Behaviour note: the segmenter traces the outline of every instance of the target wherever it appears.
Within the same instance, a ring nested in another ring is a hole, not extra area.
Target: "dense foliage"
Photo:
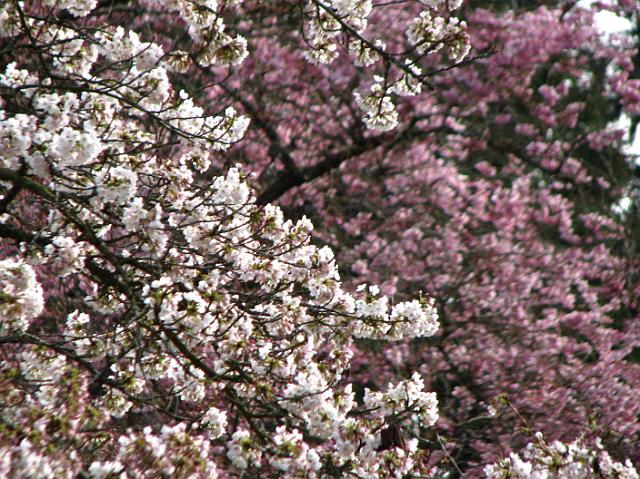
[[[638,478],[631,461],[640,461],[640,354],[637,166],[624,147],[625,132],[611,124],[623,114],[634,124],[640,112],[638,31],[606,38],[596,30],[594,14],[609,9],[640,25],[640,7],[630,0],[587,7],[571,2],[464,5],[456,0],[385,1],[355,0],[264,1],[256,0],[8,1],[0,9],[0,477],[341,477]]]

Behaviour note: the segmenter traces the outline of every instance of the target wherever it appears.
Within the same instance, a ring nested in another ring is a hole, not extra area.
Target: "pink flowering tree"
[[[607,448],[632,456],[636,432],[638,372],[634,363],[633,256],[617,251],[626,248],[624,224],[607,210],[631,184],[629,179],[596,169],[616,158],[623,167],[618,134],[582,116],[589,105],[578,104],[590,88],[604,90],[607,102],[634,112],[632,48],[622,40],[610,47],[594,35],[589,13],[577,8],[504,15],[463,9],[459,1],[382,2],[343,0],[299,2],[223,1],[10,1],[0,6],[0,334],[0,476],[21,478],[292,477],[442,477],[483,465],[486,477],[638,477],[632,464],[609,456]],[[542,430],[566,443],[519,435],[520,423]],[[552,32],[548,44],[522,41],[542,26]],[[591,81],[582,77],[592,67],[588,60],[614,70]],[[605,440],[575,438],[590,423]],[[541,82],[541,70],[560,65]],[[508,451],[531,441],[522,454]]]
[[[434,335],[438,327],[433,301],[425,297],[392,304],[373,287],[353,294],[342,288],[332,250],[310,244],[310,220],[288,221],[277,206],[257,204],[242,172],[235,167],[218,176],[208,171],[213,156],[241,140],[250,121],[223,100],[205,110],[178,84],[190,68],[230,68],[246,58],[246,39],[228,31],[222,14],[242,16],[229,5],[186,2],[120,5],[74,2],[9,2],[0,9],[3,58],[9,58],[0,74],[2,109],[0,116],[0,178],[2,190],[0,328],[1,361],[0,470],[1,477],[256,477],[341,477],[345,475],[379,477],[428,472],[429,465],[418,438],[437,421],[437,401],[417,372],[357,398],[346,376],[357,338],[389,342]],[[309,59],[317,62],[332,54],[330,38],[357,27],[357,18],[347,21],[335,9],[318,3],[302,26],[311,30]],[[167,47],[118,23],[120,6],[127,16],[138,9],[149,9],[140,29],[156,15],[172,18],[186,40]],[[377,113],[369,96],[362,100],[373,121],[381,114],[392,116],[386,96],[378,98],[382,111]]]

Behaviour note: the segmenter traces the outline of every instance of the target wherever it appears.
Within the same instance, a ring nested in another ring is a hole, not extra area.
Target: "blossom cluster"
[[[306,40],[310,49],[305,52],[306,59],[315,64],[330,64],[339,56],[339,40],[343,35],[347,38],[349,50],[357,66],[370,67],[383,60],[387,66],[385,72],[374,76],[374,81],[368,94],[364,97],[356,91],[354,95],[358,106],[366,113],[363,122],[367,128],[384,132],[396,128],[398,115],[392,102],[390,94],[413,95],[420,93],[423,79],[421,66],[408,56],[400,63],[394,58],[396,54],[389,51],[381,38],[370,38],[367,30],[368,18],[375,7],[370,0],[333,0],[325,2],[313,0],[306,3]],[[451,62],[461,62],[470,52],[470,42],[466,30],[466,23],[448,13],[461,7],[461,1],[449,2],[429,1],[422,2],[427,8],[409,23],[406,34],[409,44],[409,51],[413,50],[420,56],[429,53],[435,53],[445,46]],[[392,78],[387,70],[391,64],[395,64],[398,71],[397,78]]]
[[[443,46],[447,45],[447,53],[452,61],[461,61],[466,57],[470,50],[469,38],[466,34],[466,23],[454,17],[449,18],[446,23],[443,17],[432,18],[431,14],[428,10],[424,10],[410,25],[407,31],[407,37],[411,45],[413,45],[418,53],[422,54],[429,51],[439,51]]]
[[[177,14],[186,24],[188,34],[193,43],[190,51],[200,66],[227,67],[236,66],[242,63],[248,55],[247,42],[243,36],[238,34],[233,35],[227,32],[223,14],[225,9],[237,7],[243,0],[226,1],[212,0],[200,0],[196,1],[180,0],[161,1],[157,0],[143,0],[141,4],[150,9],[168,10]],[[171,53],[175,64],[181,71],[189,61],[189,57],[185,51],[175,51]]]
[[[588,479],[594,478],[613,479],[636,479],[640,477],[631,462],[627,460],[624,464],[613,460],[603,448],[600,439],[596,440],[593,448],[589,448],[581,439],[568,444],[557,441],[548,444],[541,433],[536,433],[536,440],[528,445],[521,454],[513,453],[495,464],[487,465],[484,469],[487,479],[571,479],[575,478]]]
[[[418,373],[414,373],[410,380],[402,382],[394,386],[389,384],[386,392],[375,392],[365,389],[364,404],[382,416],[396,416],[404,413],[408,408],[413,411],[411,421],[424,427],[434,426],[438,418],[436,393],[428,393],[424,392],[424,382]]]
[[[0,284],[2,284],[2,291],[0,291],[0,332],[5,334],[17,331],[25,331],[28,327],[30,321],[40,315],[44,307],[43,293],[42,288],[36,277],[34,269],[23,261],[9,258],[0,261]]]

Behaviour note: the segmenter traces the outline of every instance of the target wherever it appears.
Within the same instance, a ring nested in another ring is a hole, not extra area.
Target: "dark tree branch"
[[[262,205],[275,201],[292,189],[312,181],[321,176],[339,167],[343,162],[367,152],[371,151],[380,146],[387,143],[394,144],[405,141],[415,141],[437,132],[444,131],[446,127],[438,127],[427,130],[417,128],[416,124],[426,117],[414,117],[407,126],[390,139],[388,134],[381,134],[377,136],[365,138],[357,138],[351,146],[334,153],[325,153],[324,159],[312,166],[300,170],[300,175],[294,175],[287,171],[281,172],[275,180],[270,185],[266,187],[258,197],[256,203]]]

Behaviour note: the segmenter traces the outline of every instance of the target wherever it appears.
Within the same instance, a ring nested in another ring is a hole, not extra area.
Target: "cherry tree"
[[[367,390],[359,403],[346,377],[356,338],[393,341],[434,334],[438,327],[433,301],[423,298],[393,304],[373,286],[353,295],[342,288],[332,250],[310,244],[312,225],[307,219],[287,221],[278,207],[257,205],[241,171],[234,167],[221,176],[207,175],[213,151],[224,151],[244,136],[249,120],[224,103],[205,111],[177,84],[192,60],[200,67],[238,65],[247,55],[245,39],[228,33],[222,16],[231,6],[208,3],[141,4],[139,8],[166,8],[190,39],[191,51],[169,49],[109,20],[113,6],[91,2],[10,2],[2,8],[2,55],[11,59],[0,75],[2,94],[1,132],[2,236],[0,319],[2,366],[1,474],[8,477],[226,477],[264,473],[286,477],[397,476],[428,467],[417,438],[438,419],[436,394],[426,391],[420,374],[395,381],[382,390]],[[331,52],[330,44],[321,43],[326,14],[311,11],[312,42],[309,59],[318,62]],[[401,444],[383,439],[401,428],[414,436]]]
[[[625,442],[635,432],[636,399],[619,397],[606,411],[599,394],[606,385],[621,395],[634,392],[638,371],[626,360],[635,338],[623,315],[615,329],[606,325],[613,312],[632,305],[619,297],[628,285],[615,279],[627,267],[624,257],[608,250],[607,241],[621,238],[620,226],[603,215],[579,211],[585,231],[578,234],[572,196],[563,196],[541,171],[574,176],[579,185],[598,180],[573,162],[547,168],[553,136],[516,124],[520,135],[529,135],[535,169],[515,160],[509,169],[492,158],[472,165],[482,176],[466,174],[457,166],[491,144],[490,136],[472,134],[496,102],[512,98],[508,89],[491,99],[482,94],[475,68],[499,67],[513,52],[492,55],[498,40],[471,36],[459,1],[369,2],[113,1],[10,1],[0,7],[0,193],[0,381],[0,475],[10,477],[440,477],[475,463],[455,457],[468,449],[481,454],[514,440],[514,428],[488,427],[502,437],[474,436],[454,421],[473,419],[509,379],[515,382],[513,408],[536,419],[535,410],[565,398],[556,378],[582,373],[584,411],[546,422],[562,429],[579,423],[598,405]],[[605,477],[638,477],[631,463],[612,460],[598,442],[548,445],[537,435],[533,446],[485,468],[487,477],[572,477],[577,467]],[[630,46],[606,47],[590,36],[593,55],[613,52],[620,71],[604,80],[629,110],[635,103],[628,83]],[[499,313],[523,322],[522,331],[501,336],[484,318]],[[585,23],[584,31],[561,30],[557,54],[589,34],[586,13],[579,11],[575,21]],[[481,244],[487,251],[484,262],[508,253],[518,267],[484,269]],[[546,282],[557,273],[577,298],[566,300]],[[558,374],[539,387],[528,375],[538,365]],[[505,369],[466,368],[465,361],[484,361],[497,357]],[[584,137],[604,150],[616,147],[605,133]],[[569,246],[540,242],[545,224]],[[469,18],[481,31],[497,17],[483,12]],[[454,443],[453,454],[435,430],[441,412],[447,412],[440,425]],[[580,57],[567,56],[567,75],[579,76]],[[537,69],[513,68],[513,87]],[[553,346],[563,361],[546,361],[541,349]],[[506,17],[501,21],[526,29],[531,19]],[[540,402],[539,390],[552,384],[553,398]],[[531,355],[525,364],[507,364],[524,351]],[[559,16],[546,10],[536,13],[553,24]],[[552,135],[572,135],[553,122]],[[291,188],[302,185],[305,193],[297,200]],[[590,362],[585,342],[600,356]],[[305,212],[323,227],[316,233]],[[560,97],[578,93],[572,84]],[[557,326],[572,321],[570,334]],[[545,310],[538,295],[551,297]],[[522,91],[522,101],[538,101]]]

